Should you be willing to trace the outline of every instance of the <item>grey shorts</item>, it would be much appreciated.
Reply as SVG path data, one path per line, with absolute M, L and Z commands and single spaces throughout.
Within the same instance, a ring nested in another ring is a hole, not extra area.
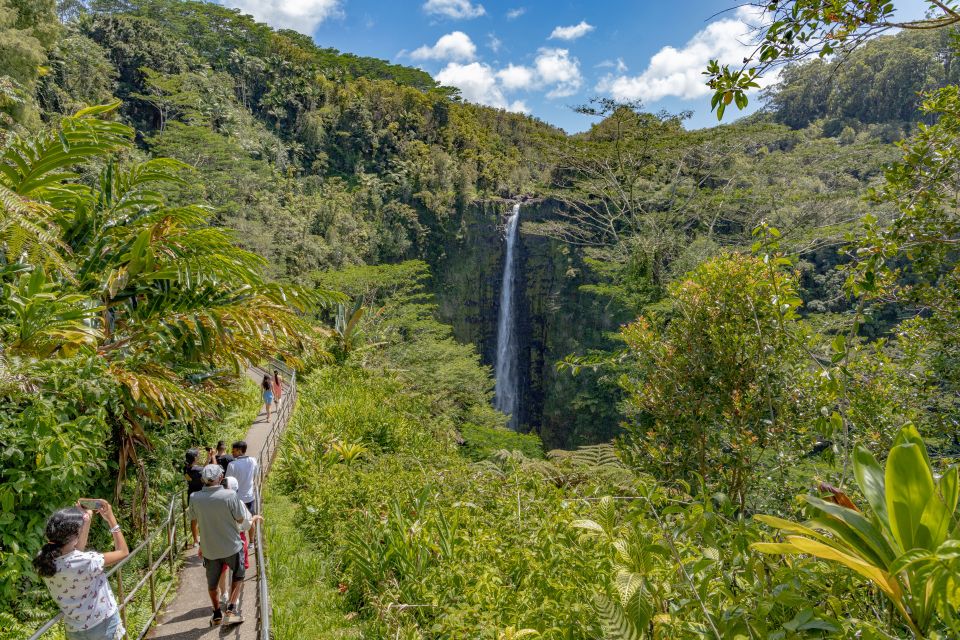
M 232 579 L 234 582 L 243 580 L 245 576 L 245 569 L 243 561 L 243 556 L 242 551 L 229 557 L 220 559 L 212 559 L 204 558 L 203 563 L 205 567 L 208 589 L 212 590 L 217 588 L 221 574 L 223 571 L 224 567 L 228 567 L 232 573 Z
M 244 503 L 251 515 L 258 515 L 257 504 L 257 500 L 252 501 Z

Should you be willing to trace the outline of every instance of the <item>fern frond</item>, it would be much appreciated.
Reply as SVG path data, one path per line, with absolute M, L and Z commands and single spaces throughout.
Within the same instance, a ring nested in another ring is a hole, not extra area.
M 642 640 L 642 635 L 628 618 L 623 609 L 619 604 L 602 595 L 595 595 L 594 604 L 605 640 Z
M 70 274 L 64 257 L 70 249 L 59 239 L 59 231 L 53 221 L 54 211 L 49 205 L 26 198 L 0 184 L 0 237 L 7 262 L 14 262 L 25 260 L 31 263 L 51 267 L 64 274 Z

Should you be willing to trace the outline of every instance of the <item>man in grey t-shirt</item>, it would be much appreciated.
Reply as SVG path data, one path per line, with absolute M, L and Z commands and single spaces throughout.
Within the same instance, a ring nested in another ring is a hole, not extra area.
M 245 573 L 242 550 L 243 546 L 237 525 L 248 517 L 245 507 L 235 491 L 222 487 L 223 469 L 219 464 L 209 464 L 202 469 L 203 488 L 190 496 L 188 512 L 191 522 L 199 524 L 200 548 L 206 572 L 208 591 L 214 610 L 211 625 L 241 623 L 243 619 L 237 607 L 242 590 Z M 218 582 L 224 567 L 229 567 L 232 572 L 233 580 L 226 614 L 222 613 L 217 591 Z

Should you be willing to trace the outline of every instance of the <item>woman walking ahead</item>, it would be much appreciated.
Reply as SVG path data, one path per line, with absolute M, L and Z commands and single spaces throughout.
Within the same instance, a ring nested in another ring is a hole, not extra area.
M 34 560 L 34 565 L 62 612 L 68 640 L 118 640 L 125 635 L 117 604 L 104 570 L 108 566 L 115 564 L 127 557 L 129 550 L 109 503 L 104 500 L 85 500 L 77 506 L 59 510 L 48 519 L 45 532 L 48 541 Z M 83 508 L 80 504 L 96 504 L 98 513 L 105 519 L 113 536 L 114 550 L 106 553 L 85 550 L 94 511 Z
M 278 370 L 275 369 L 273 373 L 273 379 L 272 384 L 273 388 L 274 396 L 275 407 L 279 408 L 279 404 L 282 394 L 282 380 L 279 374 Z
M 262 398 L 266 408 L 267 423 L 271 422 L 271 407 L 273 403 L 273 398 L 274 398 L 272 381 L 269 375 L 264 375 L 261 385 L 262 389 Z

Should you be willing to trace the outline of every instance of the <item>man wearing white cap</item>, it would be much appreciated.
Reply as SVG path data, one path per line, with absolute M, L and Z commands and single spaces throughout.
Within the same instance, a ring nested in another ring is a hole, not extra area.
M 206 571 L 208 593 L 214 609 L 211 625 L 241 623 L 243 619 L 237 607 L 242 590 L 245 570 L 242 554 L 243 546 L 237 525 L 244 522 L 248 513 L 236 492 L 222 487 L 223 469 L 219 464 L 208 464 L 202 470 L 203 488 L 190 496 L 189 515 L 191 522 L 199 524 L 200 538 L 200 550 Z M 228 606 L 225 615 L 221 609 L 217 591 L 217 585 L 224 566 L 230 567 L 233 578 Z

